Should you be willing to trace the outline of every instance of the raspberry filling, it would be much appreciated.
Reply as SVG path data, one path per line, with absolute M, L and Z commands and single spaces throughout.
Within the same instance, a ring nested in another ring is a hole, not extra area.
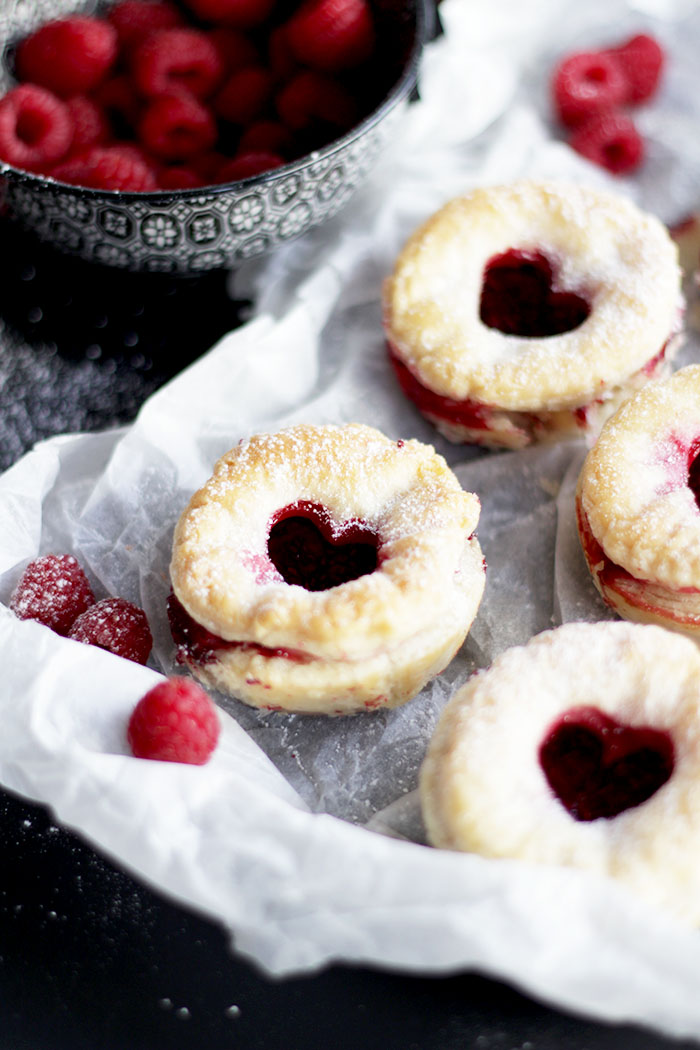
M 350 519 L 338 525 L 323 505 L 301 500 L 288 505 L 273 516 L 269 531 L 267 548 L 270 559 L 286 583 L 300 586 L 309 591 L 320 591 L 329 589 L 371 573 L 377 568 L 379 539 L 368 524 L 358 519 Z
M 271 648 L 249 641 L 226 640 L 209 631 L 194 620 L 185 609 L 172 591 L 167 600 L 167 613 L 171 634 L 177 649 L 177 662 L 182 663 L 191 663 L 206 664 L 216 660 L 218 651 L 238 649 L 245 651 L 257 652 L 268 658 L 278 657 L 300 663 L 308 662 L 314 658 L 300 651 L 281 648 Z
M 700 439 L 697 439 L 691 446 L 688 453 L 688 468 L 687 483 L 693 494 L 697 506 L 700 511 Z
M 558 277 L 553 264 L 543 252 L 511 249 L 493 257 L 487 263 L 484 271 L 480 304 L 480 318 L 484 325 L 508 335 L 536 338 L 552 336 L 571 331 L 580 326 L 590 314 L 590 303 L 575 291 L 561 289 L 558 285 Z
M 569 709 L 548 731 L 539 749 L 539 761 L 549 785 L 560 802 L 575 820 L 586 821 L 613 817 L 648 800 L 671 777 L 674 766 L 674 745 L 669 733 L 644 726 L 634 727 L 622 724 L 594 707 L 583 706 Z

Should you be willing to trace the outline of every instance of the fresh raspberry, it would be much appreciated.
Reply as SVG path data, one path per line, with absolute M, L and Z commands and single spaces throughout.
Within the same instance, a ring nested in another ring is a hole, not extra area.
M 172 677 L 156 685 L 138 702 L 129 719 L 127 737 L 133 755 L 138 758 L 202 765 L 208 761 L 218 742 L 220 726 L 215 706 L 205 691 L 192 680 L 180 677 Z
M 153 32 L 183 25 L 183 18 L 178 8 L 167 0 L 121 0 L 107 10 L 106 15 L 109 21 L 115 28 L 121 49 L 130 50 Z
M 19 580 L 10 599 L 10 607 L 19 618 L 38 621 L 61 635 L 67 635 L 76 619 L 95 603 L 95 598 L 84 571 L 74 556 L 66 554 L 46 554 L 29 563 Z
M 210 150 L 194 156 L 188 159 L 188 167 L 192 168 L 204 181 L 205 184 L 210 185 L 217 182 L 217 173 L 222 165 L 230 160 L 230 157 L 215 150 Z
M 144 107 L 143 101 L 137 93 L 129 76 L 123 73 L 108 78 L 90 95 L 93 99 L 103 110 L 113 125 L 117 133 L 126 137 L 137 124 Z
M 106 21 L 91 17 L 78 15 L 45 23 L 18 45 L 16 56 L 16 69 L 20 80 L 41 85 L 63 98 L 89 92 L 105 77 L 116 59 L 118 46 L 116 29 Z
M 188 7 L 201 19 L 205 21 L 222 24 L 240 29 L 248 29 L 261 25 L 270 15 L 275 4 L 276 0 L 186 0 Z
M 110 135 L 110 126 L 105 114 L 99 105 L 91 98 L 87 96 L 80 95 L 67 100 L 66 105 L 69 112 L 73 127 L 73 135 L 71 147 L 72 152 L 78 152 L 88 147 L 105 143 Z
M 212 147 L 217 139 L 217 127 L 212 113 L 192 96 L 177 94 L 165 94 L 152 99 L 138 125 L 138 137 L 145 148 L 158 158 L 172 161 L 185 159 Z
M 606 113 L 587 122 L 574 130 L 570 136 L 569 143 L 573 149 L 591 161 L 615 174 L 630 174 L 640 166 L 644 158 L 644 147 L 642 139 L 633 121 L 628 115 L 621 113 Z
M 147 192 L 157 189 L 157 184 L 153 168 L 143 159 L 143 155 L 134 148 L 116 144 L 112 146 L 93 147 L 62 162 L 51 169 L 50 174 L 57 180 L 79 186 L 96 189 L 114 190 L 125 192 Z
M 25 170 L 35 171 L 42 170 L 64 157 L 71 147 L 73 136 L 73 124 L 67 105 L 46 89 L 32 84 L 22 84 L 9 91 L 0 101 L 0 159 Z
M 356 106 L 351 95 L 339 82 L 328 76 L 311 70 L 306 70 L 299 73 L 282 88 L 276 97 L 275 103 L 282 122 L 293 131 L 304 131 L 316 124 L 327 125 L 335 131 L 346 130 L 350 128 L 357 118 Z
M 257 48 L 250 38 L 243 33 L 230 28 L 220 26 L 208 31 L 207 36 L 216 48 L 223 68 L 228 76 L 242 67 L 259 64 L 259 54 Z
M 222 64 L 216 47 L 205 33 L 198 30 L 186 28 L 176 28 L 153 33 L 135 49 L 132 59 L 132 70 L 135 86 L 146 97 L 182 91 L 201 99 L 211 94 L 221 78 Z
M 281 83 L 288 81 L 300 69 L 300 64 L 292 50 L 289 39 L 287 26 L 283 24 L 275 27 L 269 35 L 267 47 L 267 64 L 275 80 Z
M 194 189 L 202 187 L 206 184 L 204 179 L 192 168 L 188 166 L 180 164 L 181 165 L 168 165 L 161 168 L 157 174 L 157 180 L 159 188 L 168 189 Z
M 90 607 L 75 620 L 69 633 L 69 637 L 83 643 L 93 645 L 138 663 L 145 665 L 152 647 L 152 636 L 145 613 L 132 603 L 121 597 L 103 599 Z
M 610 52 L 578 52 L 565 57 L 554 70 L 551 87 L 554 105 L 560 121 L 567 126 L 574 126 L 602 113 L 616 108 L 624 101 L 627 93 L 627 80 L 618 61 Z
M 306 0 L 287 24 L 288 41 L 293 52 L 300 61 L 316 69 L 328 72 L 335 72 L 355 67 L 368 59 L 374 49 L 375 33 L 372 13 L 366 0 Z
M 660 44 L 649 34 L 637 34 L 623 44 L 606 52 L 615 58 L 621 68 L 627 84 L 626 102 L 633 105 L 646 101 L 654 95 L 658 87 L 665 62 L 665 54 Z
M 252 123 L 243 131 L 238 144 L 238 153 L 265 152 L 285 156 L 291 152 L 293 142 L 289 129 L 279 122 L 272 120 L 261 120 Z
M 254 176 L 279 167 L 284 164 L 284 159 L 279 155 L 269 152 L 253 152 L 241 153 L 221 166 L 217 173 L 217 182 L 221 183 L 236 181 Z
M 259 118 L 264 112 L 273 94 L 273 82 L 271 73 L 261 66 L 252 66 L 237 70 L 229 77 L 213 99 L 212 105 L 216 114 L 223 119 L 239 125 L 245 125 Z

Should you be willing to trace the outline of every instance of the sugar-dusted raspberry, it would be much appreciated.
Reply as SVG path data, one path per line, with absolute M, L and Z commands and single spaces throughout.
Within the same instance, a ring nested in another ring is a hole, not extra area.
M 32 84 L 22 84 L 12 89 L 0 99 L 0 159 L 25 170 L 34 171 L 43 170 L 65 156 L 71 147 L 73 136 L 73 123 L 66 104 L 46 89 Z
M 69 112 L 73 127 L 73 134 L 71 146 L 71 152 L 78 152 L 88 147 L 105 143 L 110 136 L 111 131 L 109 123 L 103 110 L 92 98 L 80 94 L 66 101 L 66 106 Z
M 643 141 L 632 119 L 625 113 L 608 113 L 592 119 L 574 130 L 568 140 L 571 147 L 591 161 L 615 174 L 621 175 L 633 172 L 640 166 L 644 158 L 644 148 Z
M 619 64 L 627 83 L 626 101 L 633 105 L 649 100 L 657 91 L 665 62 L 665 53 L 658 41 L 648 34 L 638 34 L 619 46 L 608 51 Z
M 231 26 L 240 29 L 249 29 L 261 25 L 271 13 L 277 0 L 184 0 L 197 17 L 205 21 Z
M 228 76 L 242 67 L 259 64 L 260 60 L 258 49 L 249 36 L 237 30 L 222 26 L 218 26 L 208 31 L 207 35 L 218 51 L 222 66 Z
M 140 608 L 123 598 L 113 597 L 103 599 L 90 607 L 75 620 L 69 632 L 69 637 L 83 643 L 93 645 L 138 663 L 145 665 L 152 647 L 152 637 L 146 615 Z
M 551 89 L 555 109 L 561 122 L 568 126 L 574 126 L 602 113 L 615 109 L 624 101 L 627 93 L 627 80 L 616 57 L 611 52 L 598 51 L 574 53 L 562 59 L 556 67 L 552 76 Z
M 157 180 L 159 188 L 168 189 L 195 189 L 204 186 L 207 182 L 191 167 L 183 164 L 165 165 L 157 171 Z
M 227 79 L 212 101 L 213 109 L 219 117 L 236 124 L 245 125 L 259 118 L 264 112 L 272 97 L 273 89 L 273 81 L 271 73 L 262 66 L 249 66 L 236 71 Z
M 326 125 L 335 131 L 349 130 L 357 118 L 357 110 L 353 97 L 338 81 L 327 75 L 312 70 L 304 70 L 293 77 L 278 93 L 275 100 L 277 111 L 283 123 L 293 131 L 304 131 L 316 124 Z
M 59 181 L 89 188 L 121 191 L 126 192 L 147 192 L 157 189 L 157 184 L 154 171 L 140 152 L 130 145 L 126 146 L 116 144 L 111 146 L 93 147 L 65 160 L 51 169 L 50 174 Z
M 212 112 L 192 96 L 181 94 L 165 94 L 151 99 L 138 125 L 138 139 L 150 153 L 163 160 L 182 160 L 211 148 L 217 139 L 217 128 Z
M 285 156 L 291 153 L 293 142 L 289 129 L 279 122 L 272 120 L 259 120 L 248 125 L 241 135 L 238 145 L 238 153 L 249 153 L 264 152 Z
M 205 691 L 192 680 L 181 677 L 171 677 L 155 686 L 137 703 L 129 719 L 127 737 L 133 755 L 138 758 L 202 765 L 207 762 L 216 747 L 220 732 L 220 724 L 215 706 Z
M 284 164 L 284 159 L 280 156 L 271 152 L 256 151 L 244 153 L 242 152 L 221 166 L 217 173 L 217 182 L 221 183 L 225 182 L 236 181 L 247 178 L 278 168 Z
M 116 30 L 121 48 L 127 50 L 135 46 L 152 33 L 161 30 L 183 25 L 184 20 L 178 8 L 167 0 L 121 0 L 107 9 L 106 16 Z
M 183 91 L 202 99 L 210 95 L 219 83 L 222 73 L 222 64 L 217 48 L 204 32 L 188 28 L 174 28 L 153 33 L 136 48 L 132 57 L 132 73 L 136 87 L 145 97 Z
M 118 45 L 116 30 L 107 21 L 88 16 L 76 16 L 50 21 L 41 26 L 17 45 L 16 68 L 20 80 L 41 85 L 63 98 L 90 92 L 107 74 L 117 58 Z
M 67 554 L 47 554 L 31 561 L 24 571 L 17 584 L 10 599 L 10 607 L 19 618 L 38 621 L 59 634 L 66 636 L 77 618 L 95 603 L 95 599 L 86 575 L 75 557 Z
M 354 67 L 365 61 L 371 56 L 375 42 L 375 33 L 373 15 L 366 0 L 306 0 L 287 23 L 288 42 L 293 52 L 300 61 L 316 69 L 328 72 L 336 72 Z

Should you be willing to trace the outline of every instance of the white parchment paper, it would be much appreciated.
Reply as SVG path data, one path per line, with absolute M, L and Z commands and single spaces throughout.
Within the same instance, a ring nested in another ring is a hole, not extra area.
M 60 436 L 37 447 L 0 478 L 0 601 L 6 602 L 26 562 L 43 551 L 73 551 L 87 567 L 96 591 L 129 597 L 145 607 L 156 638 L 151 668 L 144 668 L 59 637 L 0 608 L 1 708 L 0 782 L 52 807 L 56 816 L 148 882 L 225 924 L 236 946 L 275 975 L 315 969 L 331 960 L 358 961 L 433 973 L 472 968 L 501 977 L 547 1001 L 603 1019 L 632 1020 L 678 1035 L 700 1035 L 700 938 L 608 882 L 573 870 L 492 861 L 425 848 L 415 789 L 419 765 L 440 710 L 455 688 L 504 649 L 564 620 L 608 618 L 583 566 L 572 522 L 572 491 L 584 450 L 579 443 L 491 455 L 446 444 L 403 398 L 389 371 L 381 333 L 380 286 L 407 234 L 445 200 L 477 182 L 503 181 L 522 175 L 560 176 L 617 187 L 672 224 L 700 206 L 700 137 L 688 130 L 698 126 L 700 102 L 688 97 L 700 35 L 700 10 L 687 0 L 574 4 L 560 0 L 473 5 L 462 0 L 443 0 L 444 34 L 426 50 L 419 102 L 411 108 L 394 144 L 367 185 L 332 223 L 232 278 L 232 292 L 254 296 L 255 316 L 148 401 L 133 426 L 103 434 Z M 221 697 L 222 741 L 208 766 L 188 767 L 134 760 L 125 745 L 125 724 L 136 701 L 161 674 L 176 671 L 165 612 L 172 527 L 192 491 L 209 476 L 214 460 L 246 434 L 298 421 L 365 421 L 396 437 L 414 436 L 435 444 L 483 504 L 479 533 L 488 564 L 487 591 L 467 644 L 442 676 L 402 709 L 333 720 L 262 713 Z M 639 114 L 650 143 L 649 162 L 638 178 L 614 181 L 576 157 L 555 137 L 545 94 L 547 71 L 568 48 L 613 43 L 645 27 L 662 39 L 670 54 L 670 71 L 658 101 Z M 697 338 L 690 332 L 680 362 L 700 359 Z

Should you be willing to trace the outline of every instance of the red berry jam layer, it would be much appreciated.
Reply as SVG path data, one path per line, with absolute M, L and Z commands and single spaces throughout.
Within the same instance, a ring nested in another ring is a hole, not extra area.
M 594 707 L 583 706 L 570 709 L 548 731 L 539 749 L 539 762 L 552 791 L 575 820 L 586 821 L 613 817 L 648 800 L 672 775 L 674 767 L 674 748 L 672 738 L 668 732 L 651 728 L 623 725 Z
M 267 547 L 269 558 L 286 583 L 303 587 L 310 591 L 323 591 L 374 572 L 377 567 L 379 539 L 368 524 L 358 519 L 351 519 L 338 526 L 323 505 L 301 499 L 276 512 L 270 524 Z
M 480 307 L 480 318 L 483 324 L 506 334 L 523 337 L 542 338 L 569 332 L 580 326 L 590 314 L 591 308 L 587 299 L 576 292 L 560 289 L 555 265 L 543 252 L 511 249 L 490 259 L 484 269 Z

